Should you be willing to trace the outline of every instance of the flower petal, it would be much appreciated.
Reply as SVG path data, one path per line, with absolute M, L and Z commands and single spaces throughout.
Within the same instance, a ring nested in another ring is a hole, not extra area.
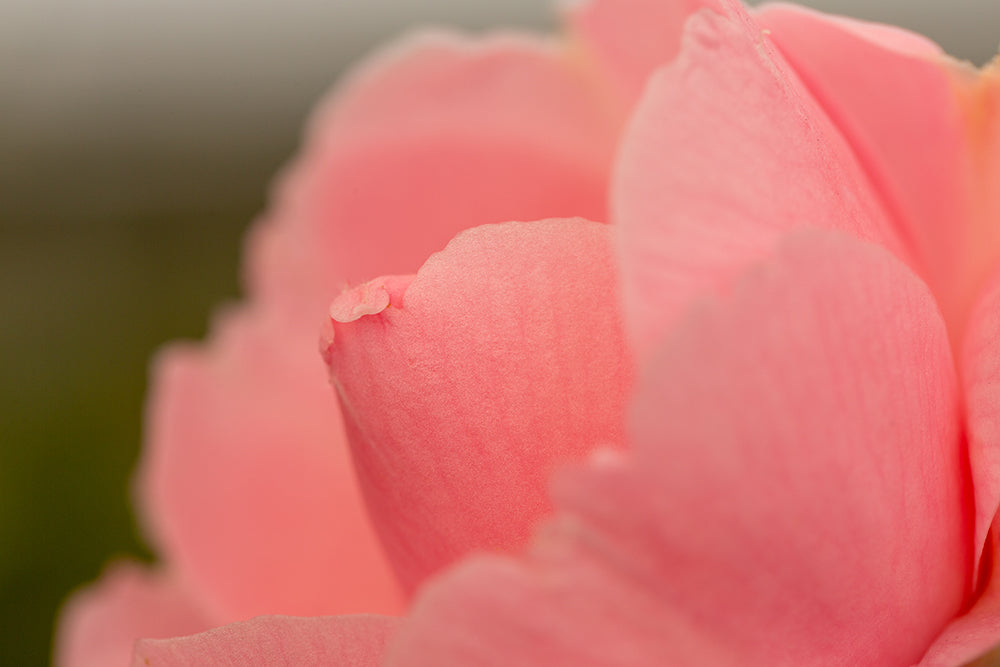
M 996 337 L 1000 326 L 1000 273 L 996 273 L 978 302 L 969 323 L 963 349 L 962 371 L 966 394 L 967 427 L 969 443 L 969 455 L 976 507 L 975 540 L 977 562 L 986 542 L 988 533 L 1000 507 L 1000 340 Z
M 983 588 L 983 592 L 968 611 L 956 619 L 941 633 L 917 667 L 954 667 L 968 664 L 1000 645 L 1000 577 L 996 577 L 996 550 L 997 538 L 995 527 L 988 538 L 993 546 L 984 555 L 984 559 L 988 559 L 988 565 L 983 570 L 991 579 Z
M 145 637 L 169 637 L 203 631 L 213 625 L 212 620 L 171 577 L 134 563 L 122 562 L 109 567 L 97 583 L 75 594 L 66 604 L 59 618 L 54 661 L 58 667 L 111 667 L 128 664 L 136 640 Z
M 588 72 L 569 56 L 563 44 L 528 35 L 500 34 L 473 39 L 441 32 L 416 35 L 383 53 L 355 72 L 321 108 L 313 120 L 303 156 L 279 188 L 276 204 L 252 237 L 250 282 L 254 293 L 287 308 L 290 302 L 313 322 L 342 288 L 384 273 L 414 273 L 425 259 L 463 229 L 482 224 L 578 215 L 605 221 L 607 175 L 623 118 L 610 110 Z
M 613 183 L 613 219 L 620 225 L 625 308 L 630 336 L 640 359 L 690 301 L 704 289 L 721 286 L 750 263 L 766 255 L 782 234 L 795 227 L 812 226 L 846 230 L 898 250 L 900 246 L 875 194 L 843 139 L 738 3 L 724 2 L 724 14 L 701 10 L 687 24 L 682 52 L 675 62 L 654 75 L 624 139 Z
M 865 21 L 838 15 L 827 14 L 799 5 L 780 2 L 769 2 L 761 5 L 754 15 L 757 23 L 770 32 L 772 40 L 796 65 L 796 72 L 811 80 L 809 69 L 817 65 L 830 69 L 829 73 L 839 78 L 844 74 L 839 66 L 823 56 L 816 49 L 801 38 L 803 34 L 830 48 L 839 49 L 843 58 L 848 62 L 856 63 L 863 61 L 863 54 L 874 58 L 878 66 L 893 66 L 887 59 L 888 52 L 894 52 L 901 56 L 912 59 L 937 60 L 947 56 L 938 45 L 926 37 L 895 26 Z M 801 71 L 797 66 L 801 62 L 808 67 Z M 805 55 L 811 62 L 798 60 Z M 847 90 L 842 93 L 854 97 Z M 867 73 L 857 72 L 863 78 Z
M 976 275 L 971 286 L 966 284 L 969 259 L 972 169 L 967 142 L 966 116 L 959 93 L 960 82 L 974 78 L 970 66 L 948 59 L 933 43 L 901 30 L 837 18 L 793 6 L 777 5 L 763 8 L 757 18 L 804 83 L 844 135 L 891 212 L 901 235 L 912 249 L 922 273 L 938 297 L 953 331 L 968 314 L 970 289 L 977 287 L 984 276 Z
M 995 524 L 987 538 L 990 546 L 983 555 L 985 563 L 980 568 L 987 578 L 981 594 L 969 610 L 956 619 L 941 633 L 917 667 L 955 667 L 959 665 L 968 665 L 978 658 L 983 657 L 987 652 L 1000 646 L 1000 579 L 997 568 L 997 528 Z M 984 667 L 993 662 L 983 662 Z
M 616 301 L 618 285 L 609 227 L 580 219 L 483 226 L 458 235 L 445 250 L 431 257 L 415 277 L 379 279 L 360 289 L 375 302 L 390 301 L 382 312 L 350 321 L 357 293 L 348 292 L 332 305 L 325 352 L 343 406 L 349 437 L 370 510 L 399 578 L 411 591 L 429 574 L 473 549 L 507 550 L 523 545 L 537 519 L 550 508 L 544 486 L 555 464 L 581 457 L 594 446 L 622 443 L 624 404 L 630 373 Z
M 243 622 L 231 624 L 196 635 L 173 639 L 140 641 L 136 647 L 132 664 L 136 667 L 155 665 L 159 667 L 185 667 L 189 665 L 231 665 L 243 667 L 329 667 L 376 667 L 380 665 L 385 646 L 399 619 L 379 616 L 353 616 L 298 618 L 282 616 L 262 616 Z
M 883 249 L 834 233 L 811 231 L 782 244 L 772 260 L 746 274 L 727 296 L 698 303 L 643 370 L 631 417 L 632 457 L 605 455 L 556 479 L 554 490 L 562 514 L 536 540 L 532 553 L 522 561 L 496 557 L 468 563 L 426 587 L 389 651 L 389 665 L 817 665 L 912 665 L 967 600 L 971 558 L 958 396 L 946 331 L 928 289 Z
M 667 2 L 660 0 L 584 0 L 573 5 L 567 12 L 567 22 L 574 33 L 596 58 L 603 74 L 628 106 L 636 101 L 654 70 L 673 59 L 679 50 L 683 24 L 689 16 L 700 8 L 717 6 L 715 0 L 674 0 Z
M 292 334 L 260 313 L 245 308 L 230 314 L 217 324 L 210 347 L 174 346 L 157 361 L 147 423 L 147 439 L 139 474 L 140 505 L 163 556 L 200 590 L 222 623 L 266 613 L 309 615 L 370 612 L 395 613 L 401 606 L 399 591 L 370 526 L 358 491 L 339 415 L 315 350 L 315 338 Z

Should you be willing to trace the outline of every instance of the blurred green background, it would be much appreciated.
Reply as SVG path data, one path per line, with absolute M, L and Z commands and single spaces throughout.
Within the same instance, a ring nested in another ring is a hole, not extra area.
M 448 23 L 472 28 L 502 24 L 553 26 L 548 0 L 492 3 L 488 0 L 331 2 L 308 0 L 237 2 L 233 0 L 133 3 L 126 0 L 0 2 L 0 665 L 34 665 L 48 662 L 53 617 L 69 590 L 96 577 L 107 559 L 121 553 L 148 557 L 130 516 L 128 482 L 141 440 L 141 416 L 149 354 L 171 338 L 201 338 L 214 307 L 239 295 L 238 263 L 244 229 L 264 207 L 272 175 L 294 154 L 306 113 L 344 67 L 376 43 L 416 22 Z M 907 25 L 934 37 L 952 52 L 981 63 L 993 54 L 1000 32 L 1000 7 L 991 2 L 872 2 L 866 4 L 832 0 L 813 5 Z

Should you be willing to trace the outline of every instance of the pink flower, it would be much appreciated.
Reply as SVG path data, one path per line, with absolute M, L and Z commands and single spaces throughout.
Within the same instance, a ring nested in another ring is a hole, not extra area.
M 568 37 L 553 41 L 504 34 L 476 42 L 436 34 L 412 40 L 359 71 L 316 119 L 305 152 L 249 241 L 248 302 L 222 316 L 207 347 L 173 347 L 158 362 L 137 489 L 145 523 L 164 561 L 155 569 L 120 564 L 69 603 L 62 622 L 58 659 L 66 665 L 127 663 L 134 639 L 203 634 L 137 643 L 133 664 L 564 665 L 960 665 L 1000 642 L 1000 577 L 995 576 L 1000 459 L 1000 216 L 1000 77 L 953 62 L 917 35 L 777 5 L 749 14 L 733 0 L 592 0 L 568 12 Z M 317 314 L 329 311 L 320 346 L 339 399 L 339 412 L 315 349 Z

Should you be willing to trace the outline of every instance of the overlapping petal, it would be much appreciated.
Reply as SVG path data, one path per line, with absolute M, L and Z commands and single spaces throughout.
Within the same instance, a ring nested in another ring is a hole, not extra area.
M 970 243 L 974 242 L 972 174 L 975 167 L 969 150 L 967 118 L 958 90 L 976 77 L 975 69 L 946 57 L 934 44 L 911 33 L 828 16 L 789 5 L 765 6 L 756 16 L 806 87 L 836 124 L 890 211 L 902 237 L 913 251 L 922 274 L 935 291 L 952 329 L 958 334 L 982 275 L 970 278 Z
M 401 600 L 397 586 L 382 556 L 358 492 L 335 401 L 330 394 L 323 371 L 301 339 L 287 334 L 281 323 L 271 323 L 264 314 L 243 309 L 220 319 L 210 347 L 177 346 L 168 350 L 158 360 L 147 425 L 147 438 L 138 478 L 139 501 L 161 555 L 194 585 L 220 623 L 267 613 L 307 615 L 399 611 Z
M 569 7 L 566 13 L 567 23 L 611 89 L 624 107 L 631 107 L 640 96 L 651 74 L 662 65 L 672 60 L 679 50 L 683 25 L 689 16 L 701 8 L 718 8 L 720 3 L 715 0 L 583 0 Z
M 970 610 L 949 627 L 924 662 L 929 665 L 954 665 L 972 659 L 1000 638 L 992 527 L 1000 501 L 1000 433 L 996 429 L 997 365 L 996 335 L 998 298 L 997 277 L 986 280 L 997 258 L 996 219 L 996 120 L 990 96 L 996 96 L 996 76 L 947 59 L 934 46 L 911 35 L 883 31 L 873 34 L 869 26 L 821 16 L 803 9 L 781 6 L 763 10 L 758 20 L 773 30 L 773 39 L 842 130 L 885 197 L 919 260 L 917 265 L 934 290 L 949 323 L 965 391 L 970 464 L 975 500 L 975 548 L 982 596 Z
M 695 295 L 723 285 L 746 265 L 766 255 L 781 236 L 796 227 L 810 226 L 846 230 L 862 238 L 875 240 L 905 256 L 891 222 L 846 142 L 739 3 L 726 2 L 724 12 L 702 10 L 687 23 L 681 56 L 653 76 L 625 135 L 612 185 L 613 220 L 619 224 L 623 251 L 631 258 L 623 269 L 631 337 L 640 360 Z
M 478 43 L 444 33 L 418 36 L 358 71 L 314 119 L 305 155 L 284 180 L 273 209 L 250 238 L 248 280 L 253 302 L 221 320 L 209 348 L 175 347 L 159 363 L 139 490 L 154 538 L 184 589 L 146 573 L 113 574 L 102 591 L 85 594 L 69 609 L 62 655 L 117 657 L 136 633 L 180 633 L 262 613 L 395 612 L 430 576 L 472 551 L 516 551 L 554 507 L 544 489 L 553 472 L 602 446 L 611 446 L 554 479 L 555 510 L 525 556 L 474 557 L 425 587 L 389 653 L 389 665 L 498 664 L 920 665 L 942 667 L 975 657 L 997 640 L 996 512 L 1000 499 L 997 320 L 1000 279 L 974 301 L 1000 254 L 995 169 L 997 77 L 976 79 L 928 42 L 908 33 L 782 6 L 768 6 L 752 18 L 736 0 L 590 0 L 568 12 L 574 43 L 498 34 Z M 183 639 L 140 643 L 134 663 L 370 664 L 379 662 L 395 622 L 374 617 L 297 619 L 269 616 Z M 623 119 L 637 99 L 612 182 L 611 218 L 619 230 L 578 218 L 486 225 L 461 234 L 414 275 L 405 275 L 459 230 L 487 223 L 574 215 L 607 220 L 606 182 Z M 335 300 L 322 344 L 346 416 L 343 424 L 311 349 L 318 316 L 342 286 L 379 275 Z M 108 634 L 84 632 L 143 603 L 165 615 L 139 615 Z M 626 438 L 623 414 L 632 379 L 631 344 L 644 369 Z M 365 496 L 392 571 L 368 522 L 341 430 L 346 427 Z M 623 331 L 613 234 L 619 240 L 629 341 Z
M 537 520 L 550 509 L 545 484 L 556 463 L 583 457 L 595 445 L 621 445 L 625 396 L 632 376 L 617 303 L 618 285 L 610 228 L 598 223 L 573 219 L 485 226 L 461 233 L 414 276 L 378 279 L 341 297 L 333 306 L 325 353 L 340 397 L 359 474 L 377 527 L 401 581 L 412 591 L 427 575 L 474 549 L 510 550 L 523 544 Z
M 355 72 L 321 108 L 313 119 L 303 155 L 279 188 L 275 206 L 251 239 L 249 277 L 253 293 L 286 309 L 293 305 L 306 308 L 311 323 L 347 283 L 356 284 L 380 274 L 410 274 L 461 230 L 484 224 L 567 216 L 606 221 L 606 182 L 623 115 L 561 40 L 505 33 L 474 39 L 446 33 L 424 33 L 400 43 Z
M 179 636 L 204 631 L 216 624 L 210 615 L 196 601 L 196 596 L 173 576 L 135 563 L 123 562 L 109 566 L 98 583 L 76 593 L 65 606 L 58 621 L 62 631 L 56 641 L 54 664 L 78 667 L 105 667 L 128 664 L 136 639 L 143 637 L 155 638 Z
M 443 34 L 424 34 L 399 45 L 357 71 L 314 119 L 304 154 L 283 181 L 270 212 L 250 236 L 247 276 L 253 302 L 215 328 L 210 346 L 173 348 L 159 362 L 149 409 L 149 434 L 137 491 L 155 542 L 194 584 L 218 623 L 262 613 L 312 614 L 396 610 L 400 602 L 360 505 L 333 397 L 315 353 L 316 330 L 326 308 L 346 282 L 388 271 L 410 271 L 460 229 L 482 223 L 572 214 L 604 219 L 607 173 L 622 117 L 563 42 L 524 35 L 494 35 L 482 40 Z
M 971 531 L 957 389 L 946 331 L 929 290 L 900 263 L 879 248 L 832 233 L 810 232 L 781 245 L 776 257 L 741 279 L 727 297 L 699 302 L 657 352 L 641 379 L 631 419 L 632 457 L 601 456 L 586 469 L 565 474 L 555 487 L 562 516 L 540 535 L 526 561 L 496 558 L 472 561 L 427 587 L 389 652 L 391 665 L 703 664 L 722 665 L 914 664 L 967 599 L 971 577 Z
M 981 585 L 982 591 L 971 607 L 947 626 L 930 648 L 918 667 L 951 667 L 971 665 L 974 660 L 981 658 L 1000 643 L 1000 579 L 996 575 L 996 552 L 997 536 L 995 526 L 987 539 L 992 546 L 983 555 L 984 563 L 980 570 L 985 576 Z M 984 661 L 983 666 L 991 663 Z
M 398 619 L 381 616 L 353 616 L 298 618 L 279 616 L 263 616 L 247 621 L 228 625 L 197 635 L 164 640 L 144 640 L 137 644 L 132 663 L 135 667 L 186 667 L 192 665 L 231 665 L 235 667 L 374 667 L 380 665 L 386 643 L 397 625 Z
M 995 522 L 1000 500 L 1000 339 L 996 336 L 1000 328 L 1000 272 L 993 277 L 980 299 L 969 322 L 963 348 L 962 373 L 966 394 L 966 405 L 970 463 L 975 492 L 976 516 L 976 538 L 977 554 L 986 547 L 991 526 Z

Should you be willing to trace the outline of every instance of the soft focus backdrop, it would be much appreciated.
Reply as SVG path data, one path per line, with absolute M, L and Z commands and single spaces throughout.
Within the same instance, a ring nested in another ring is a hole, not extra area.
M 385 39 L 416 24 L 443 23 L 475 29 L 504 24 L 544 29 L 554 26 L 552 3 L 543 0 L 161 0 L 0 0 L 0 665 L 30 665 L 48 662 L 52 621 L 61 600 L 75 586 L 95 578 L 110 556 L 125 554 L 148 556 L 130 517 L 128 481 L 141 439 L 141 413 L 149 355 L 169 339 L 202 337 L 214 307 L 239 295 L 238 261 L 243 231 L 265 204 L 271 176 L 294 154 L 304 118 L 345 66 Z M 929 35 L 954 54 L 982 64 L 992 57 L 1000 40 L 1000 4 L 994 0 L 815 0 L 814 7 L 902 25 Z

